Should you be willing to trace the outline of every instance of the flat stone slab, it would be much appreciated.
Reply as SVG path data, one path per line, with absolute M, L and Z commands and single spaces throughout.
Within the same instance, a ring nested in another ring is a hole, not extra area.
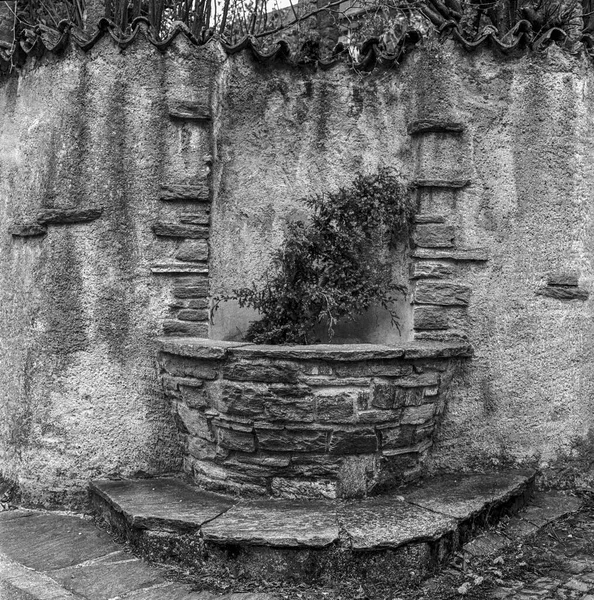
M 335 506 L 331 503 L 317 501 L 271 500 L 241 502 L 218 518 L 202 527 L 204 540 L 217 543 L 238 543 L 258 546 L 291 547 L 325 547 L 337 541 L 339 537 L 339 531 Z
M 541 492 L 536 494 L 526 509 L 519 514 L 520 518 L 537 526 L 541 527 L 566 515 L 577 512 L 581 506 L 582 502 L 579 498 L 566 495 L 560 492 Z
M 69 591 L 94 600 L 107 600 L 124 595 L 129 592 L 150 586 L 164 581 L 159 571 L 140 560 L 121 552 L 106 559 L 53 571 L 49 574 L 55 581 Z
M 204 359 L 220 359 L 225 357 L 229 349 L 242 346 L 249 345 L 247 342 L 214 340 L 198 338 L 176 337 L 167 337 L 165 338 L 159 338 L 157 342 L 160 350 L 164 352 L 181 356 Z
M 350 537 L 353 550 L 370 550 L 384 548 L 394 548 L 415 542 L 433 541 L 455 531 L 457 527 L 457 520 L 408 503 L 397 496 L 380 497 L 344 504 L 339 513 L 339 518 L 346 533 Z
M 491 504 L 504 502 L 522 493 L 534 476 L 534 474 L 525 472 L 507 472 L 498 474 L 445 475 L 428 480 L 419 489 L 404 492 L 404 497 L 410 502 L 427 509 L 460 519 L 465 519 L 475 516 Z
M 80 600 L 80 596 L 76 596 L 65 589 L 48 576 L 25 567 L 21 564 L 10 561 L 4 556 L 0 554 L 0 599 L 5 600 Z
M 224 513 L 237 502 L 232 498 L 200 490 L 177 479 L 169 478 L 129 480 L 103 480 L 92 482 L 91 489 L 118 511 L 122 513 L 131 526 L 142 529 L 195 529 Z
M 326 344 L 304 345 L 258 345 L 249 343 L 224 341 L 184 337 L 186 338 L 162 338 L 158 340 L 160 351 L 183 356 L 199 358 L 221 359 L 229 355 L 244 359 L 267 358 L 290 360 L 329 360 L 354 361 L 403 358 L 407 359 L 461 357 L 472 356 L 472 347 L 466 342 L 447 342 L 415 341 L 392 346 L 372 344 Z
M 526 508 L 506 522 L 503 530 L 493 531 L 488 531 L 480 535 L 464 546 L 464 553 L 474 557 L 482 557 L 492 555 L 511 545 L 519 542 L 535 533 L 541 528 L 554 521 L 569 514 L 577 512 L 583 503 L 577 498 L 565 495 L 560 492 L 536 492 L 530 503 Z
M 0 531 L 3 523 L 17 518 L 30 517 L 39 514 L 34 511 L 23 509 L 17 509 L 15 510 L 9 510 L 0 512 Z
M 100 557 L 121 549 L 111 539 L 108 534 L 97 529 L 92 522 L 76 517 L 50 513 L 39 513 L 30 517 L 13 519 L 6 522 L 0 520 L 0 553 L 12 560 L 34 569 L 44 571 L 62 568 Z

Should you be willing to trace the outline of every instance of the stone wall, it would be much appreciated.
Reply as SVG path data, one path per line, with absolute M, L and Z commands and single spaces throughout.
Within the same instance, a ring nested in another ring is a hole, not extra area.
M 61 501 L 83 490 L 89 478 L 113 474 L 154 473 L 181 469 L 181 446 L 168 398 L 163 397 L 155 356 L 155 339 L 163 334 L 238 339 L 254 315 L 228 302 L 207 322 L 211 297 L 263 279 L 272 251 L 281 245 L 286 220 L 307 217 L 302 198 L 350 184 L 357 173 L 391 167 L 414 185 L 418 210 L 412 240 L 400 240 L 393 253 L 394 277 L 409 289 L 399 301 L 400 331 L 379 308 L 337 332 L 336 341 L 396 344 L 409 340 L 470 342 L 476 355 L 451 382 L 449 397 L 428 465 L 434 470 L 484 468 L 505 464 L 567 465 L 574 456 L 587 466 L 594 435 L 593 323 L 594 237 L 594 139 L 592 66 L 586 56 L 570 55 L 553 44 L 544 51 L 504 57 L 485 47 L 470 54 L 448 41 L 438 44 L 429 40 L 393 68 L 358 73 L 341 63 L 328 70 L 257 59 L 247 51 L 228 56 L 214 42 L 199 49 L 182 34 L 159 50 L 142 31 L 121 47 L 106 33 L 91 47 L 66 47 L 60 56 L 32 52 L 24 67 L 0 78 L 0 348 L 0 474 L 18 482 L 26 495 L 40 502 Z
M 348 345 L 264 346 L 228 342 L 163 340 L 159 359 L 166 395 L 172 401 L 178 426 L 185 444 L 184 469 L 202 488 L 237 492 L 243 494 L 270 494 L 283 497 L 359 497 L 383 492 L 418 479 L 446 401 L 447 388 L 460 359 L 472 355 L 468 344 L 415 343 L 405 346 Z

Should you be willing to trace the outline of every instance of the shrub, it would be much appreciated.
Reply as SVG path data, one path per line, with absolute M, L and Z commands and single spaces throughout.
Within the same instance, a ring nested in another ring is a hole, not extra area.
M 380 169 L 376 174 L 357 177 L 350 187 L 305 200 L 312 213 L 310 221 L 289 222 L 284 245 L 274 253 L 263 285 L 234 290 L 232 298 L 237 299 L 241 307 L 251 307 L 262 313 L 262 318 L 250 324 L 246 334 L 247 341 L 274 344 L 291 343 L 304 344 L 313 342 L 314 332 L 319 325 L 325 326 L 331 339 L 337 322 L 341 319 L 350 319 L 365 312 L 374 304 L 379 304 L 389 311 L 393 324 L 397 325 L 397 317 L 391 306 L 397 292 L 403 292 L 405 288 L 392 280 L 392 270 L 388 258 L 388 250 L 397 234 L 408 234 L 412 208 L 409 189 L 388 169 Z

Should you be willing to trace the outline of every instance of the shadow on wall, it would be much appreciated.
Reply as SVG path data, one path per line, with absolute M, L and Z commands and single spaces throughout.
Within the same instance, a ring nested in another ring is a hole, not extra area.
M 406 295 L 399 294 L 392 308 L 397 317 L 397 323 L 393 323 L 389 311 L 380 306 L 374 307 L 362 315 L 340 320 L 335 328 L 334 334 L 331 340 L 324 325 L 320 324 L 315 333 L 316 342 L 341 344 L 352 343 L 396 344 L 413 340 L 413 313 L 408 291 Z M 210 335 L 211 339 L 235 341 L 243 340 L 250 322 L 259 320 L 260 314 L 252 308 L 240 307 L 238 301 L 230 300 L 219 304 L 217 308 L 212 311 Z M 408 286 L 409 258 L 408 245 L 401 241 L 390 253 L 394 281 L 402 285 Z M 247 280 L 246 285 L 252 285 Z

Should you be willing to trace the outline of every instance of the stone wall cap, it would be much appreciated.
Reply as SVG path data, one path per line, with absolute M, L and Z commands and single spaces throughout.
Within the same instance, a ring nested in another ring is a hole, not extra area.
M 71 44 L 85 52 L 89 51 L 106 36 L 123 51 L 141 37 L 161 51 L 166 50 L 179 37 L 185 38 L 191 45 L 202 47 L 216 43 L 222 52 L 231 55 L 244 51 L 250 52 L 258 62 L 279 64 L 287 63 L 299 66 L 312 63 L 323 71 L 346 61 L 356 70 L 371 70 L 379 65 L 388 68 L 398 64 L 403 54 L 422 44 L 423 36 L 420 31 L 413 29 L 406 31 L 398 40 L 392 53 L 382 49 L 374 37 L 361 44 L 361 59 L 355 62 L 342 44 L 337 45 L 329 58 L 305 58 L 291 51 L 287 42 L 281 39 L 271 51 L 253 35 L 249 35 L 234 45 L 227 44 L 216 37 L 201 36 L 197 38 L 184 23 L 176 22 L 166 39 L 161 39 L 153 29 L 149 20 L 144 17 L 138 17 L 133 21 L 129 32 L 124 32 L 111 21 L 105 18 L 100 19 L 93 33 L 89 38 L 65 20 L 61 21 L 56 28 L 38 25 L 27 30 L 27 37 L 6 49 L 0 48 L 0 71 L 9 71 L 11 65 L 22 65 L 29 55 L 37 56 L 46 52 L 59 55 Z M 534 31 L 530 21 L 521 20 L 508 32 L 501 37 L 495 28 L 485 28 L 472 38 L 467 38 L 465 32 L 455 21 L 444 21 L 438 30 L 442 37 L 448 37 L 464 49 L 471 51 L 483 46 L 488 46 L 504 54 L 516 55 L 518 51 L 542 50 L 554 44 L 564 47 L 580 44 L 584 49 L 590 47 L 594 42 L 589 32 L 583 32 L 575 39 L 560 28 L 553 27 L 543 31 Z
M 238 358 L 269 358 L 284 359 L 353 361 L 404 358 L 405 359 L 467 357 L 473 356 L 473 350 L 470 344 L 462 342 L 413 341 L 391 346 L 374 344 L 326 344 L 304 345 L 257 345 L 246 342 L 215 340 L 196 338 L 160 338 L 158 341 L 160 350 L 182 356 L 201 358 L 221 358 L 231 354 Z
M 249 344 L 245 342 L 233 341 L 212 340 L 203 338 L 175 337 L 169 337 L 165 338 L 158 338 L 157 342 L 159 350 L 169 353 L 187 357 L 200 358 L 223 358 L 230 349 L 247 345 Z

